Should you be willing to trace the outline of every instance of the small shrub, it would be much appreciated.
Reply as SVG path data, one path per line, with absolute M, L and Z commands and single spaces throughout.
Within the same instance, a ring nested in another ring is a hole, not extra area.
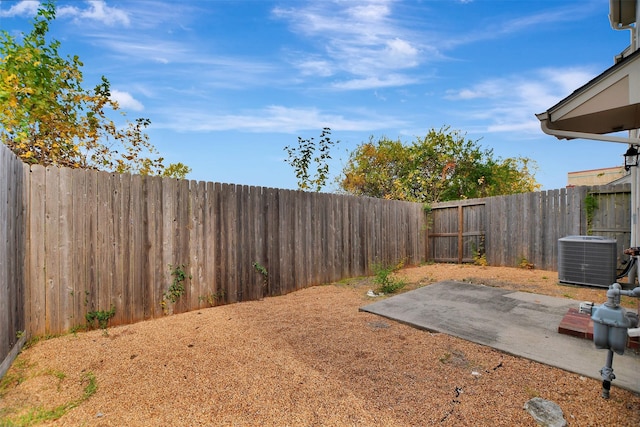
M 486 258 L 485 243 L 485 239 L 483 235 L 480 238 L 479 244 L 477 247 L 473 241 L 471 243 L 471 247 L 473 255 L 474 265 L 482 266 L 485 267 L 489 265 Z
M 488 266 L 488 263 L 486 259 L 486 254 L 482 254 L 474 253 L 474 265 L 482 266 L 484 267 Z
M 534 264 L 530 263 L 525 257 L 521 257 L 519 263 L 518 262 L 518 267 L 524 269 L 534 269 Z
M 186 265 L 182 264 L 174 266 L 169 265 L 171 272 L 171 276 L 173 276 L 173 280 L 167 291 L 163 295 L 161 305 L 166 312 L 168 302 L 174 305 L 185 292 L 185 288 L 184 283 L 187 278 L 191 280 L 192 276 L 185 273 Z
M 406 286 L 406 282 L 400 280 L 396 280 L 391 277 L 391 274 L 395 271 L 397 271 L 397 267 L 385 267 L 380 264 L 373 264 L 374 276 L 374 281 L 378 286 L 377 291 L 378 293 L 391 294 L 396 292 Z
M 110 310 L 108 311 L 103 310 L 87 312 L 85 316 L 87 323 L 87 328 L 92 330 L 95 326 L 95 322 L 97 322 L 99 328 L 103 330 L 106 333 L 109 320 L 114 317 L 115 313 L 115 306 L 111 306 Z
M 263 288 L 262 291 L 263 296 L 267 294 L 268 294 L 269 288 L 269 279 L 268 272 L 267 268 L 258 262 L 257 261 L 252 264 L 255 270 L 261 275 L 262 279 Z
M 224 296 L 224 291 L 220 290 L 222 291 L 220 291 L 216 293 L 210 293 L 206 295 L 198 297 L 199 301 L 205 301 L 210 307 L 214 307 L 217 304 L 218 300 L 222 299 Z

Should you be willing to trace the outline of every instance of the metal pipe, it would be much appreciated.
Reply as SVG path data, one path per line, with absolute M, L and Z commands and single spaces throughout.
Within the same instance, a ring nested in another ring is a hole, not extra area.
M 602 386 L 602 398 L 608 399 L 610 396 L 611 381 L 616 378 L 615 377 L 612 366 L 613 356 L 613 350 L 609 349 L 607 355 L 606 363 L 600 372 L 603 379 Z

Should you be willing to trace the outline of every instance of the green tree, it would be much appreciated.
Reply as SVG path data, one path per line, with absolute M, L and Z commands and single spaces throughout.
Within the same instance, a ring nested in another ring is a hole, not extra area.
M 145 175 L 161 175 L 184 178 L 191 169 L 181 163 L 164 166 L 163 160 L 149 140 L 145 130 L 150 124 L 149 119 L 140 118 L 126 124 L 124 128 L 117 126 L 107 115 L 117 113 L 124 115 L 117 102 L 111 98 L 109 82 L 104 76 L 94 90 L 85 90 L 82 86 L 83 76 L 81 70 L 83 65 L 78 56 L 64 58 L 59 55 L 60 42 L 46 39 L 50 22 L 54 20 L 56 12 L 54 2 L 46 2 L 41 5 L 33 22 L 33 30 L 19 39 L 2 30 L 0 35 L 0 140 L 9 147 L 26 163 L 97 169 L 120 172 L 139 173 Z
M 298 147 L 293 147 L 287 146 L 283 149 L 287 152 L 288 158 L 284 161 L 294 168 L 298 182 L 298 188 L 301 190 L 307 190 L 312 189 L 317 192 L 321 191 L 325 184 L 329 176 L 329 169 L 328 160 L 331 160 L 330 151 L 331 147 L 337 143 L 330 139 L 331 132 L 330 128 L 326 127 L 321 131 L 320 140 L 316 143 L 314 138 L 306 139 L 298 137 Z M 315 173 L 313 177 L 310 175 L 309 168 L 315 168 Z
M 348 193 L 373 197 L 429 203 L 433 202 L 528 192 L 537 190 L 540 186 L 535 180 L 534 173 L 536 166 L 532 160 L 523 157 L 502 159 L 494 157 L 493 150 L 482 150 L 477 141 L 467 140 L 465 135 L 448 127 L 444 127 L 439 130 L 431 129 L 424 138 L 418 137 L 413 143 L 406 145 L 399 140 L 393 141 L 384 137 L 376 141 L 372 138 L 366 143 L 360 145 L 352 152 L 344 169 L 340 185 L 341 189 Z

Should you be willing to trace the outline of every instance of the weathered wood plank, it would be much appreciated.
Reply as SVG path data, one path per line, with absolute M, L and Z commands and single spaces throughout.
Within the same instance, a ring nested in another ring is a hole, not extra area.
M 190 208 L 188 216 L 189 224 L 188 232 L 189 252 L 188 256 L 192 278 L 188 283 L 189 287 L 187 309 L 192 310 L 197 309 L 201 307 L 201 301 L 200 296 L 204 295 L 200 287 L 204 281 L 203 267 L 203 242 L 205 238 L 203 234 L 204 224 L 203 225 L 204 186 L 200 186 L 198 182 L 194 181 L 189 181 L 189 206 Z
M 238 200 L 236 186 L 231 184 L 222 184 L 222 196 L 221 207 L 223 211 L 223 223 L 222 227 L 224 231 L 223 252 L 223 258 L 224 272 L 223 279 L 225 283 L 226 293 L 226 301 L 230 303 L 238 302 L 238 282 L 237 257 L 237 246 L 233 243 L 238 241 L 238 228 L 236 224 L 236 215 L 238 211 Z
M 295 255 L 294 251 L 295 227 L 295 206 L 293 202 L 293 192 L 290 190 L 280 190 L 279 195 L 279 222 L 281 226 L 279 230 L 280 260 L 280 292 L 287 293 L 294 289 L 296 284 L 294 273 L 293 263 Z
M 209 182 L 205 184 L 204 227 L 204 236 L 203 240 L 204 254 L 205 280 L 203 293 L 205 298 L 205 304 L 210 305 L 219 304 L 222 296 L 219 292 L 216 274 L 216 268 L 218 247 L 217 246 L 218 242 L 217 237 L 219 234 L 219 229 L 217 226 L 217 210 L 216 206 L 217 202 L 214 184 Z
M 127 324 L 132 322 L 131 314 L 133 310 L 131 303 L 131 286 L 129 282 L 129 266 L 132 256 L 130 242 L 130 235 L 132 234 L 131 223 L 131 174 L 116 174 L 114 178 L 114 236 L 116 240 L 116 247 L 114 275 L 114 279 L 112 285 L 112 302 L 115 309 L 115 314 L 109 323 L 114 325 Z
M 99 270 L 100 264 L 99 242 L 98 223 L 98 211 L 102 208 L 99 204 L 98 195 L 98 186 L 99 174 L 95 171 L 84 171 L 86 198 L 85 210 L 84 215 L 86 240 L 85 247 L 86 252 L 83 256 L 85 263 L 85 280 L 84 289 L 80 296 L 82 303 L 81 311 L 82 315 L 80 321 L 84 323 L 86 320 L 86 313 L 96 309 L 96 303 L 98 296 Z
M 184 287 L 184 293 L 176 300 L 175 313 L 181 313 L 189 310 L 189 303 L 191 295 L 194 267 L 193 262 L 189 257 L 190 253 L 189 228 L 191 223 L 189 216 L 189 212 L 191 211 L 189 181 L 185 180 L 175 180 L 175 190 L 174 197 L 176 201 L 176 215 L 173 254 L 172 252 L 173 264 L 176 266 L 182 266 L 182 270 L 187 275 L 182 284 Z M 173 283 L 173 277 L 169 282 Z
M 59 220 L 60 216 L 59 211 L 59 170 L 54 167 L 47 167 L 45 170 L 45 176 L 46 184 L 44 197 L 45 199 L 45 216 L 44 235 L 46 251 L 46 256 L 44 260 L 45 276 L 45 329 L 46 333 L 51 333 L 62 330 L 59 311 L 60 303 L 59 234 Z
M 145 267 L 147 247 L 146 249 L 145 235 L 147 228 L 144 213 L 144 201 L 143 178 L 139 175 L 132 175 L 130 183 L 130 217 L 128 218 L 129 228 L 129 245 L 130 251 L 129 255 L 130 261 L 128 265 L 127 278 L 127 282 L 130 289 L 128 301 L 130 307 L 128 314 L 130 322 L 136 322 L 144 319 L 144 307 Z
M 282 294 L 281 263 L 280 264 L 281 254 L 282 240 L 280 239 L 281 233 L 280 229 L 283 224 L 280 221 L 280 204 L 281 190 L 269 188 L 267 192 L 267 219 L 266 240 L 267 254 L 266 263 L 269 273 L 269 279 L 267 295 L 273 296 Z
M 12 325 L 11 306 L 15 304 L 12 292 L 14 286 L 11 282 L 13 279 L 10 265 L 11 259 L 8 254 L 14 249 L 13 241 L 9 237 L 10 230 L 13 226 L 13 221 L 14 209 L 9 202 L 11 186 L 13 186 L 11 172 L 11 160 L 8 151 L 5 147 L 0 147 L 0 236 L 4 236 L 0 241 L 0 361 L 1 363 L 11 350 L 12 344 L 11 340 L 12 330 Z
M 164 301 L 166 310 L 172 312 L 175 307 L 170 301 L 163 300 L 163 296 L 168 290 L 171 285 L 173 277 L 170 272 L 182 261 L 175 259 L 175 250 L 177 227 L 177 211 L 176 188 L 177 180 L 173 179 L 164 179 L 161 181 L 162 189 L 162 204 L 156 207 L 157 211 L 161 211 L 160 219 L 162 224 L 161 228 L 162 232 L 159 242 L 162 248 L 162 268 L 157 277 L 157 285 L 154 293 L 159 301 Z
M 92 289 L 88 298 L 88 312 L 106 310 L 110 310 L 111 299 L 110 294 L 114 254 L 113 253 L 113 230 L 111 174 L 104 172 L 98 172 L 96 177 L 97 181 L 96 196 L 97 211 L 96 220 L 97 237 L 95 250 L 96 266 L 96 272 L 95 281 L 92 285 Z
M 164 253 L 163 240 L 163 179 L 156 177 L 145 177 L 143 188 L 146 192 L 147 196 L 145 205 L 146 209 L 145 213 L 147 222 L 146 233 L 146 239 L 147 255 L 145 265 L 145 270 L 146 276 L 143 294 L 145 319 L 155 318 L 162 315 L 161 303 L 166 281 L 167 279 L 165 275 L 168 271 L 168 266 L 165 262 L 163 257 Z
M 237 210 L 235 214 L 237 230 L 238 244 L 234 245 L 236 260 L 236 268 L 238 272 L 238 301 L 248 300 L 250 297 L 250 270 L 254 261 L 250 247 L 250 234 L 249 221 L 251 214 L 249 207 L 249 187 L 244 185 L 242 186 L 237 186 Z
M 72 327 L 79 327 L 85 324 L 85 313 L 84 304 L 86 285 L 88 280 L 86 267 L 87 263 L 86 256 L 88 252 L 87 243 L 86 221 L 87 201 L 85 173 L 80 169 L 73 169 L 71 173 L 73 201 L 73 209 L 71 213 L 71 221 L 73 225 L 72 236 L 72 250 L 68 260 L 71 262 L 71 269 L 74 279 L 72 283 L 71 296 L 72 303 L 69 314 L 71 318 L 71 323 Z

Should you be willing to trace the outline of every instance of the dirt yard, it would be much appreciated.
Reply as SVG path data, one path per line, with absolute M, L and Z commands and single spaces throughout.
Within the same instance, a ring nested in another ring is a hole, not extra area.
M 35 343 L 19 356 L 0 387 L 0 425 L 111 426 L 407 426 L 430 425 L 457 426 L 536 426 L 533 419 L 522 406 L 535 395 L 558 403 L 570 426 L 640 425 L 640 397 L 613 386 L 610 400 L 600 398 L 600 382 L 442 334 L 424 332 L 368 313 L 358 312 L 358 308 L 372 301 L 365 293 L 376 286 L 366 277 L 298 291 L 286 296 L 207 309 L 127 326 L 68 335 Z M 452 279 L 574 299 L 577 305 L 581 300 L 604 301 L 604 290 L 557 285 L 557 273 L 537 270 L 438 264 L 405 269 L 397 273 L 410 283 L 406 290 Z M 636 302 L 628 299 L 627 306 L 636 307 Z

